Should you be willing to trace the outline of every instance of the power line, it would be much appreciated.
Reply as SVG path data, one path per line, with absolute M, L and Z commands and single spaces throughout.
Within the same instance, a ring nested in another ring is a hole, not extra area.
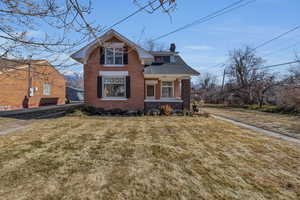
M 72 5 L 75 9 L 83 21 L 88 30 L 93 36 L 100 45 L 102 45 L 102 41 L 100 41 L 91 25 L 88 23 L 83 14 L 80 8 L 79 3 L 75 0 L 74 0 L 75 2 L 74 4 L 73 0 L 69 0 Z M 122 23 L 140 12 L 146 8 L 150 6 L 157 1 L 160 1 L 158 0 L 154 0 L 141 7 L 140 8 L 129 15 L 121 19 L 110 26 L 100 31 L 99 33 L 103 33 L 103 32 L 108 30 Z M 163 1 L 165 2 L 158 4 L 160 5 L 154 8 L 152 9 L 155 10 L 156 10 L 161 7 L 169 1 Z
M 264 69 L 276 67 L 281 66 L 293 64 L 298 63 L 300 64 L 300 60 L 298 60 L 294 61 L 288 62 L 277 64 L 266 66 L 260 67 L 259 70 Z
M 262 55 L 263 57 L 268 56 L 281 52 L 292 48 L 298 46 L 296 45 L 300 44 L 300 41 L 299 41 L 295 43 L 286 47 L 281 48 L 275 51 L 265 54 Z
M 110 26 L 101 31 L 102 32 L 104 32 L 122 23 L 132 17 L 145 9 L 150 6 L 157 1 L 159 0 L 154 0 L 141 7 L 129 15 L 121 19 Z M 164 1 L 163 4 L 162 3 L 159 7 L 166 3 L 168 1 Z
M 185 25 L 172 31 L 162 35 L 152 40 L 153 41 L 155 41 L 168 36 L 175 33 L 183 30 L 195 25 L 203 23 L 208 21 L 217 17 L 225 14 L 230 12 L 234 10 L 245 6 L 256 1 L 257 0 L 252 0 L 242 4 L 241 3 L 245 2 L 247 0 L 242 0 L 238 1 L 229 5 L 206 16 L 196 20 L 191 23 Z M 241 5 L 239 5 L 240 3 Z
M 298 26 L 297 26 L 277 36 L 271 39 L 260 44 L 250 51 L 251 52 L 252 52 L 258 49 L 259 48 L 260 48 L 267 45 L 268 44 L 285 36 L 286 35 L 290 34 L 290 33 L 295 31 L 299 29 L 300 29 L 300 25 Z M 225 63 L 221 63 L 212 67 L 214 68 L 219 66 L 220 65 L 220 67 L 223 67 L 223 65 L 221 65 Z
M 264 46 L 274 41 L 283 37 L 288 34 L 297 30 L 300 29 L 300 25 L 298 26 L 297 26 L 289 30 L 288 31 L 281 34 L 265 42 L 264 42 L 253 49 L 252 51 L 256 51 L 255 50 Z
M 282 63 L 276 64 L 264 66 L 257 68 L 257 70 L 259 70 L 271 68 L 277 67 L 284 66 L 292 64 L 296 64 L 296 63 L 300 64 L 300 60 L 295 60 L 297 61 L 293 61 Z M 223 79 L 222 83 L 224 80 L 225 75 L 224 74 L 222 75 L 216 76 L 219 78 L 223 77 Z

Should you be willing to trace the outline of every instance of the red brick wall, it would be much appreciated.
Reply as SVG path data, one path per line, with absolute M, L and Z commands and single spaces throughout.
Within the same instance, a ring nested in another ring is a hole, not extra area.
M 84 77 L 85 97 L 85 101 L 86 105 L 101 108 L 109 109 L 116 108 L 120 108 L 124 110 L 140 110 L 144 109 L 144 78 L 143 73 L 144 67 L 141 63 L 138 58 L 137 52 L 129 47 L 128 60 L 128 64 L 122 67 L 106 67 L 100 64 L 100 48 L 96 48 L 90 55 L 87 64 L 84 65 Z M 131 81 L 131 95 L 128 100 L 116 101 L 117 100 L 112 101 L 102 100 L 97 97 L 97 77 L 100 71 L 128 71 Z M 113 39 L 114 42 L 119 40 Z
M 191 90 L 191 80 L 189 79 L 185 79 L 181 81 L 182 83 L 181 93 L 183 102 L 183 108 L 189 110 L 190 110 L 190 106 Z
M 28 103 L 28 107 L 38 107 L 40 102 L 41 98 L 58 98 L 58 104 L 65 104 L 65 82 L 64 77 L 53 68 L 53 67 L 45 65 L 45 66 L 33 66 L 31 75 L 32 79 L 32 87 L 38 90 L 34 92 L 34 96 L 29 98 Z M 28 81 L 27 68 L 23 68 L 19 70 L 10 71 L 6 73 L 0 74 L 0 87 L 1 85 L 0 94 L 0 110 L 8 110 L 19 109 L 23 108 L 23 102 L 24 98 L 28 95 Z M 43 84 L 47 83 L 51 84 L 51 96 L 43 96 Z

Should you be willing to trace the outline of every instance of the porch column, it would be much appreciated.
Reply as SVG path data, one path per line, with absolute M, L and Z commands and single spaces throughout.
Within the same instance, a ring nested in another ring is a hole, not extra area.
M 175 92 L 174 96 L 179 99 L 181 98 L 180 91 L 180 80 L 176 79 L 174 82 L 174 92 Z
M 155 99 L 159 100 L 161 97 L 161 80 L 158 80 L 157 84 L 154 86 L 156 87 L 155 92 Z
M 185 109 L 190 110 L 190 106 L 191 92 L 191 80 L 189 79 L 185 79 L 181 80 L 181 85 L 182 83 L 181 90 L 181 97 L 183 101 L 183 109 Z

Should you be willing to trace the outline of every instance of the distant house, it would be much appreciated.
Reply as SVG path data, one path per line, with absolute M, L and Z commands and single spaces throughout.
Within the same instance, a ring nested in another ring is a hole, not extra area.
M 27 60 L 15 60 L 1 59 L 0 62 L 0 110 L 12 110 L 50 105 L 65 104 L 65 80 L 63 76 L 51 65 L 45 60 L 31 60 L 30 62 Z
M 114 30 L 110 30 L 96 40 L 75 53 L 71 57 L 84 65 L 84 81 L 85 103 L 90 106 L 107 109 L 113 109 L 117 108 L 125 110 L 143 110 L 156 109 L 163 105 L 169 105 L 175 109 L 190 109 L 191 81 L 191 76 L 198 76 L 198 72 L 186 64 L 176 51 L 176 45 L 172 44 L 169 51 L 147 51 L 120 34 Z
M 80 101 L 84 101 L 84 90 L 82 88 L 78 88 L 70 86 L 67 86 L 66 89 L 66 97 L 68 101 L 73 102 Z

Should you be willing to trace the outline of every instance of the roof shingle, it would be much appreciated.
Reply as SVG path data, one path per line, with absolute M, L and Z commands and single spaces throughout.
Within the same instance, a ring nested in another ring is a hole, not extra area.
M 166 63 L 159 65 L 152 65 L 145 67 L 144 72 L 144 74 L 150 75 L 151 74 L 156 75 L 160 74 L 175 75 L 179 74 L 192 75 L 196 76 L 200 74 L 200 73 L 195 70 L 185 63 L 183 59 L 178 55 L 176 55 L 175 58 L 175 62 L 173 63 Z

